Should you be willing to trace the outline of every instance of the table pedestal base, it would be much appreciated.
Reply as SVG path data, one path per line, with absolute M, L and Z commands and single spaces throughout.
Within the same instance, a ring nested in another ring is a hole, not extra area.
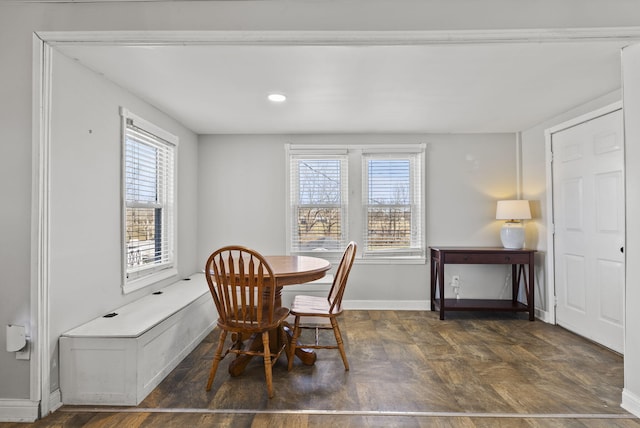
M 241 375 L 253 357 L 250 355 L 238 355 L 230 364 L 228 370 L 230 375 L 233 377 Z M 304 365 L 310 366 L 314 364 L 317 358 L 317 354 L 312 349 L 296 348 L 295 356 L 296 356 L 301 360 Z M 246 350 L 261 351 L 263 347 L 261 335 L 257 334 L 252 334 L 247 340 Z M 275 330 L 270 335 L 270 343 L 275 343 L 274 349 L 279 349 L 280 344 L 279 335 Z M 283 326 L 288 342 L 285 351 L 288 358 L 288 348 L 294 332 L 287 326 Z M 240 342 L 242 344 L 242 337 Z

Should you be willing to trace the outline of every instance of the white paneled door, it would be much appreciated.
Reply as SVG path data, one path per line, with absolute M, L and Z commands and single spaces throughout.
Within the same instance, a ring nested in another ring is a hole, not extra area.
M 624 247 L 625 226 L 624 205 L 624 150 L 622 110 L 618 109 L 552 133 L 551 137 L 553 186 L 553 211 L 555 228 L 554 243 L 555 260 L 556 314 L 557 324 L 623 354 L 624 290 L 625 286 Z

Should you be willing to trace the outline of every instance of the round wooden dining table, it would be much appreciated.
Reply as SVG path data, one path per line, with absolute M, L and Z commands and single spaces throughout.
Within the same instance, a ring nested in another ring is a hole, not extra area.
M 277 255 L 273 256 L 264 256 L 266 260 L 272 268 L 276 281 L 276 307 L 280 307 L 282 303 L 281 297 L 282 287 L 290 285 L 307 283 L 324 277 L 331 266 L 330 262 L 322 258 L 306 256 L 286 256 Z M 241 374 L 252 357 L 245 355 L 240 355 L 229 364 L 229 372 L 233 377 Z M 316 354 L 311 350 L 298 348 L 295 355 L 300 358 L 303 363 L 307 365 L 313 365 L 316 359 Z M 255 335 L 248 339 L 247 347 L 251 349 L 259 349 L 263 346 L 260 338 Z M 277 343 L 279 339 L 280 335 L 275 332 L 270 337 L 271 343 Z M 287 332 L 290 338 L 292 332 Z

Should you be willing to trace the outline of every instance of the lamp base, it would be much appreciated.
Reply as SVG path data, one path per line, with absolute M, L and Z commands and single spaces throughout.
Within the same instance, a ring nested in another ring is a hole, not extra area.
M 508 221 L 502 226 L 500 235 L 502 242 L 504 248 L 511 249 L 522 249 L 524 246 L 525 235 L 525 231 L 524 227 L 522 223 L 517 221 Z

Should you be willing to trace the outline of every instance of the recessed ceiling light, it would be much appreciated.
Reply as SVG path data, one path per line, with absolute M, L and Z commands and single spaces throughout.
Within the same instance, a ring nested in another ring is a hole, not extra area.
M 274 93 L 268 95 L 268 98 L 270 101 L 278 103 L 283 102 L 286 100 L 286 96 L 282 94 Z

